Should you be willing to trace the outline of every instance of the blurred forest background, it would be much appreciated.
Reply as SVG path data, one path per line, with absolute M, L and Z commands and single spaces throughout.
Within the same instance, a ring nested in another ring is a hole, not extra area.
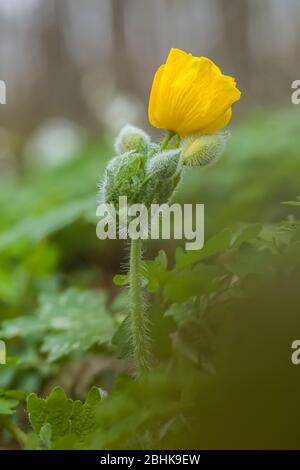
M 290 105 L 290 83 L 297 78 L 300 42 L 300 4 L 298 0 L 186 0 L 18 0 L 0 0 L 0 78 L 7 82 L 7 105 L 0 108 L 0 120 L 2 126 L 24 138 L 49 117 L 63 117 L 71 120 L 89 131 L 97 132 L 108 127 L 118 127 L 126 121 L 146 121 L 146 109 L 152 78 L 155 70 L 165 59 L 170 47 L 177 47 L 191 52 L 195 55 L 208 55 L 226 72 L 236 77 L 240 88 L 244 92 L 239 111 L 270 105 Z

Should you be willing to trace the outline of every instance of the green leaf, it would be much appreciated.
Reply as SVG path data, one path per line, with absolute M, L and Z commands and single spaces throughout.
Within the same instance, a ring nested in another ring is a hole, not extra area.
M 0 396 L 0 415 L 10 415 L 14 414 L 19 403 L 19 401 L 15 399 L 6 397 L 4 396 Z
M 79 443 L 83 443 L 87 437 L 92 433 L 96 427 L 97 408 L 102 399 L 102 394 L 100 388 L 94 387 L 90 390 L 84 403 L 78 400 L 74 401 L 67 397 L 63 389 L 59 387 L 53 389 L 48 398 L 46 399 L 39 398 L 36 394 L 30 394 L 27 400 L 28 411 L 31 425 L 35 433 L 38 434 L 39 447 L 49 449 L 55 447 L 55 442 L 61 438 L 70 440 Z
M 231 248 L 238 248 L 241 244 L 250 240 L 257 237 L 260 233 L 262 229 L 262 225 L 260 224 L 251 224 L 253 225 L 248 225 L 244 227 L 234 236 L 232 241 Z
M 162 268 L 166 270 L 167 268 L 168 261 L 167 260 L 167 256 L 165 252 L 166 251 L 160 250 L 156 258 L 155 259 L 158 265 Z
M 12 227 L 2 233 L 0 237 L 0 251 L 19 241 L 29 241 L 36 242 L 43 239 L 66 226 L 71 224 L 81 216 L 83 216 L 94 203 L 94 200 L 90 197 L 74 201 L 68 202 L 38 216 L 25 218 Z
M 47 423 L 41 427 L 38 437 L 39 447 L 42 449 L 51 449 L 52 432 L 52 428 L 51 424 Z
M 125 317 L 128 310 L 129 300 L 129 294 L 128 289 L 120 289 L 118 293 L 111 303 L 110 307 L 113 313 L 115 313 L 117 317 L 121 320 Z
M 169 277 L 164 290 L 165 297 L 173 302 L 184 302 L 191 297 L 212 293 L 217 289 L 217 284 L 216 279 L 220 272 L 218 266 L 209 266 L 204 264 L 196 266 L 194 269 L 186 269 L 180 272 L 180 274 L 175 270 L 169 273 Z
M 0 415 L 10 415 L 14 414 L 18 405 L 20 401 L 25 400 L 27 393 L 20 390 L 7 390 L 3 388 L 0 388 Z
M 94 386 L 89 392 L 85 402 L 85 404 L 78 400 L 74 402 L 73 412 L 71 419 L 71 425 L 70 432 L 76 436 L 80 441 L 84 441 L 86 436 L 93 432 L 96 427 L 96 415 L 95 411 L 102 399 L 102 393 L 100 389 Z
M 259 252 L 247 246 L 247 249 L 241 252 L 237 252 L 229 259 L 225 261 L 225 265 L 228 270 L 239 277 L 240 279 L 244 279 L 245 277 L 250 275 L 255 276 L 256 280 L 263 278 L 271 277 L 274 273 L 274 259 L 269 251 Z
M 156 291 L 160 280 L 163 278 L 166 273 L 167 265 L 167 258 L 166 253 L 162 250 L 160 250 L 157 256 L 154 260 L 147 260 L 143 262 L 145 279 L 142 280 L 143 286 L 148 283 L 148 291 L 152 292 Z M 119 286 L 125 285 L 129 284 L 129 273 L 125 274 L 119 274 L 114 276 L 114 283 Z
M 119 286 L 128 285 L 129 283 L 129 273 L 125 274 L 118 274 L 114 276 L 113 281 L 115 285 Z
M 48 293 L 41 296 L 40 300 L 40 304 L 35 315 L 31 315 L 9 320 L 3 322 L 3 327 L 0 335 L 4 338 L 20 337 L 27 338 L 30 336 L 42 338 L 41 351 L 46 353 L 50 362 L 56 361 L 62 357 L 78 351 L 82 353 L 95 345 L 100 345 L 108 343 L 111 339 L 115 330 L 114 322 L 106 306 L 106 297 L 102 291 L 82 291 L 72 288 L 67 290 L 59 296 L 55 293 Z
M 1 388 L 0 389 L 0 396 L 4 396 L 4 395 L 8 398 L 17 399 L 15 400 L 21 401 L 26 400 L 28 393 L 22 390 L 8 390 Z
M 56 387 L 58 388 L 53 389 L 49 397 L 45 400 L 40 398 L 35 394 L 30 394 L 27 400 L 27 405 L 31 424 L 34 431 L 39 434 L 44 425 L 47 424 L 51 425 L 52 435 L 54 439 L 60 436 L 63 436 L 70 431 L 70 420 L 73 409 L 73 401 L 67 398 L 63 388 Z
M 168 276 L 167 265 L 167 258 L 166 253 L 162 249 L 154 260 L 144 261 L 145 271 L 145 276 L 148 284 L 148 288 L 149 292 L 156 292 L 165 282 Z
M 210 239 L 205 243 L 203 249 L 199 250 L 185 252 L 181 249 L 176 249 L 176 268 L 184 268 L 216 254 L 226 250 L 230 248 L 232 237 L 232 233 L 229 229 L 225 229 L 219 233 L 215 236 Z
M 115 353 L 118 358 L 122 358 L 126 357 L 130 354 L 131 348 L 131 343 L 130 339 L 131 335 L 130 330 L 130 322 L 129 315 L 125 317 L 125 318 L 117 330 L 112 339 L 112 343 L 115 348 Z

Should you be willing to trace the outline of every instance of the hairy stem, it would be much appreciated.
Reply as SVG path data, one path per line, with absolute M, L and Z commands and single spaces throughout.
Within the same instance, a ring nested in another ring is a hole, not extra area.
M 130 321 L 132 345 L 133 349 L 133 354 L 136 376 L 139 377 L 146 373 L 150 367 L 150 341 L 148 329 L 149 325 L 149 321 L 145 308 L 142 290 L 143 269 L 142 266 L 142 242 L 140 238 L 136 240 L 131 240 L 130 265 Z

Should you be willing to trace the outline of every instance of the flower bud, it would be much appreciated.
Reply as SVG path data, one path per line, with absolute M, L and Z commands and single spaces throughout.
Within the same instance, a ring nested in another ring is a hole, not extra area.
M 182 140 L 182 161 L 184 165 L 191 166 L 203 166 L 215 163 L 220 158 L 224 151 L 228 138 L 230 134 L 226 131 L 213 134 L 207 134 L 189 137 Z
M 129 152 L 128 153 L 115 157 L 108 163 L 102 183 L 100 186 L 100 200 L 106 203 L 113 204 L 116 208 L 119 196 L 127 196 L 129 202 L 134 202 L 139 192 L 140 185 L 145 177 L 145 157 L 140 154 Z
M 157 154 L 150 160 L 148 160 L 146 175 L 147 175 L 147 183 L 145 186 L 145 193 L 147 204 L 156 203 L 165 203 L 170 199 L 179 182 L 181 173 L 180 157 L 181 151 L 180 149 L 176 149 L 172 150 L 164 151 Z
M 158 179 L 163 183 L 166 178 L 170 178 L 177 172 L 178 168 L 181 151 L 181 149 L 172 149 L 174 150 L 169 150 L 161 152 L 155 155 L 149 162 L 147 170 L 150 173 Z
M 148 149 L 150 142 L 150 137 L 142 130 L 138 128 L 131 125 L 125 125 L 121 130 L 115 142 L 115 149 L 118 154 L 122 154 L 123 153 L 132 151 L 144 154 L 148 151 Z
M 148 149 L 148 157 L 149 159 L 153 158 L 153 157 L 160 152 L 160 145 L 155 143 L 150 143 Z

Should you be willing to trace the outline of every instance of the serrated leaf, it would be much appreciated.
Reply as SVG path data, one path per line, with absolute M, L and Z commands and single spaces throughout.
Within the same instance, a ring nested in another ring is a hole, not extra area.
M 27 394 L 24 392 L 20 390 L 7 390 L 1 387 L 0 392 L 0 415 L 10 415 L 14 414 L 19 403 L 21 401 L 25 399 Z
M 72 434 L 75 434 L 80 441 L 84 440 L 86 436 L 90 434 L 94 431 L 96 427 L 95 410 L 101 401 L 102 397 L 101 391 L 97 387 L 93 387 L 89 392 L 85 404 L 78 400 L 74 402 L 74 406 L 72 415 L 71 420 L 71 426 L 70 430 Z
M 60 436 L 63 436 L 69 432 L 70 428 L 70 420 L 73 409 L 73 401 L 67 397 L 63 389 L 58 387 L 53 389 L 49 397 L 45 400 L 40 398 L 35 394 L 30 394 L 27 400 L 27 405 L 31 424 L 33 429 L 36 433 L 40 433 L 42 427 L 46 424 L 51 424 L 52 434 L 54 439 Z
M 94 387 L 90 390 L 84 403 L 79 400 L 74 401 L 67 397 L 63 389 L 59 387 L 52 390 L 48 398 L 44 399 L 40 398 L 35 394 L 31 394 L 27 400 L 27 404 L 30 421 L 34 432 L 38 434 L 39 447 L 49 449 L 55 447 L 55 442 L 60 439 L 74 441 L 81 443 L 93 432 L 96 427 L 96 411 L 102 399 L 102 393 L 99 388 Z
M 114 322 L 106 307 L 106 297 L 102 291 L 81 291 L 72 288 L 59 295 L 52 293 L 48 293 L 41 296 L 40 301 L 40 305 L 35 315 L 27 316 L 3 322 L 3 327 L 1 333 L 2 338 L 37 336 L 42 339 L 41 351 L 48 355 L 48 359 L 51 363 L 64 356 L 78 351 L 83 352 L 95 345 L 101 345 L 109 342 L 115 330 Z

